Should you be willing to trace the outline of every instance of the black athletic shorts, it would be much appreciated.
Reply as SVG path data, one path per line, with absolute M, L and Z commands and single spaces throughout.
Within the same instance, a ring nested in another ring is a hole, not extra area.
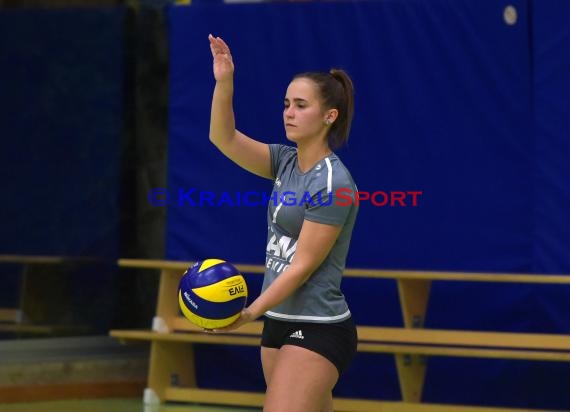
M 280 348 L 284 345 L 292 345 L 306 348 L 323 356 L 335 365 L 340 375 L 347 369 L 356 353 L 357 345 L 357 331 L 352 318 L 336 323 L 324 323 L 292 322 L 276 320 L 265 317 L 261 346 L 271 348 Z

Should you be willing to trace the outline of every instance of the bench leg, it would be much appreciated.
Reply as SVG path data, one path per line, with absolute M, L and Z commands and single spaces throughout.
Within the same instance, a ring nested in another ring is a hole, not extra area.
M 160 317 L 168 322 L 171 319 L 179 315 L 180 311 L 178 303 L 178 288 L 182 274 L 179 270 L 165 269 L 161 271 L 156 312 L 156 316 Z M 168 325 L 170 329 L 172 325 Z
M 404 324 L 406 328 L 419 328 L 423 327 L 431 283 L 431 280 L 400 279 L 398 282 L 398 288 Z M 407 402 L 421 402 L 422 393 L 426 369 L 426 360 L 424 356 L 414 355 L 399 354 L 395 356 L 402 396 L 403 400 Z
M 149 403 L 163 402 L 165 399 L 165 392 L 167 388 L 179 386 L 182 387 L 196 387 L 196 382 L 193 345 L 187 343 L 167 342 L 153 341 L 151 347 L 148 382 L 148 387 L 145 395 L 149 397 Z

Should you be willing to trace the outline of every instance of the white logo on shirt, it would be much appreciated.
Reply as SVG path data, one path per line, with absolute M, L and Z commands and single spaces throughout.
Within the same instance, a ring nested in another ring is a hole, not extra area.
M 281 186 L 281 182 L 279 178 L 276 178 L 275 182 L 275 186 L 279 187 Z
M 287 236 L 282 236 L 277 242 L 277 238 L 275 234 L 273 234 L 268 243 L 266 249 L 266 253 L 271 253 L 275 256 L 290 261 L 296 250 L 297 241 Z

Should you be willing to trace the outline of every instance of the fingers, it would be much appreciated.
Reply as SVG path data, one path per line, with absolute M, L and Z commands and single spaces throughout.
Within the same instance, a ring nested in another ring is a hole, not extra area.
M 243 322 L 241 318 L 239 318 L 231 324 L 227 326 L 221 328 L 209 329 L 202 330 L 206 333 L 216 334 L 217 333 L 226 333 L 236 329 L 241 326 Z
M 227 332 L 228 330 L 228 328 L 226 327 L 222 328 L 214 329 L 203 329 L 203 333 L 204 332 L 208 334 L 221 333 Z
M 217 38 L 223 49 L 224 49 L 229 55 L 230 51 L 229 47 L 222 38 L 219 37 Z
M 219 37 L 214 37 L 211 33 L 210 35 L 209 33 L 208 38 L 210 42 L 210 46 L 212 51 L 212 53 L 219 54 L 226 54 L 230 55 L 230 50 L 228 45 Z
M 220 328 L 214 329 L 204 329 L 205 334 L 206 333 L 213 334 L 222 333 L 226 333 L 234 329 L 235 329 L 235 327 L 231 327 L 229 326 L 227 327 Z
M 219 53 L 219 46 L 217 45 L 217 41 L 215 37 L 211 34 L 209 34 L 208 37 L 210 43 L 210 47 L 213 55 Z

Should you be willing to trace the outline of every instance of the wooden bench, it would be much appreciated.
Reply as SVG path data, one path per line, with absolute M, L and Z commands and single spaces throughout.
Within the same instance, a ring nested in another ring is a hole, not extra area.
M 523 409 L 491 408 L 421 403 L 426 370 L 425 356 L 444 356 L 551 361 L 570 361 L 570 336 L 559 334 L 522 333 L 424 329 L 423 325 L 432 281 L 453 281 L 564 284 L 570 284 L 570 276 L 399 271 L 347 269 L 344 276 L 353 277 L 396 280 L 404 323 L 404 328 L 365 326 L 358 326 L 359 342 L 357 351 L 394 354 L 402 396 L 401 402 L 335 398 L 335 410 L 357 412 L 450 411 L 523 411 Z M 151 330 L 111 330 L 110 335 L 124 341 L 150 341 L 150 361 L 147 388 L 144 395 L 145 403 L 157 403 L 171 401 L 260 407 L 263 403 L 263 393 L 225 390 L 201 389 L 196 384 L 193 343 L 259 346 L 262 324 L 259 320 L 227 334 L 205 334 L 180 315 L 176 298 L 178 285 L 181 275 L 192 262 L 152 261 L 123 259 L 118 262 L 120 267 L 161 270 L 156 316 Z M 263 273 L 264 267 L 255 265 L 236 265 L 242 273 Z
M 47 288 L 54 285 L 59 286 L 66 280 L 64 276 L 72 269 L 94 265 L 104 265 L 116 270 L 115 262 L 89 257 L 22 255 L 0 255 L 0 264 L 9 267 L 9 272 L 19 276 L 13 293 L 16 298 L 13 307 L 0 307 L 0 340 L 5 335 L 9 338 L 0 342 L 0 403 L 25 402 L 70 399 L 84 399 L 135 396 L 143 390 L 144 383 L 137 372 L 144 369 L 147 359 L 139 355 L 138 351 L 125 351 L 123 346 L 116 350 L 117 342 L 107 337 L 85 336 L 93 333 L 90 325 L 62 324 L 37 320 L 34 315 L 39 311 L 36 300 L 38 287 L 37 281 L 40 276 L 45 281 L 45 275 L 49 274 L 48 280 L 53 283 L 44 282 Z M 35 339 L 10 339 L 14 337 Z M 44 289 L 51 293 L 54 289 Z M 43 302 L 40 308 L 48 305 Z
M 67 334 L 86 330 L 86 327 L 69 327 L 62 325 L 35 324 L 28 315 L 27 311 L 31 305 L 27 296 L 26 290 L 32 268 L 40 266 L 59 266 L 81 264 L 90 264 L 100 262 L 100 259 L 85 257 L 48 256 L 32 255 L 0 255 L 0 265 L 12 265 L 17 267 L 19 271 L 19 281 L 18 302 L 17 307 L 0 307 L 0 333 L 5 333 L 16 334 L 17 336 L 26 335 L 48 335 Z
M 20 266 L 20 290 L 18 293 L 18 307 L 8 308 L 0 308 L 0 332 L 9 333 L 13 333 L 17 335 L 29 334 L 48 335 L 53 333 L 53 328 L 45 325 L 35 325 L 28 322 L 24 312 L 25 298 L 24 294 L 26 279 L 28 275 L 29 267 L 33 265 L 45 265 L 60 264 L 64 261 L 62 257 L 42 256 L 10 255 L 0 255 L 0 264 L 8 264 Z

